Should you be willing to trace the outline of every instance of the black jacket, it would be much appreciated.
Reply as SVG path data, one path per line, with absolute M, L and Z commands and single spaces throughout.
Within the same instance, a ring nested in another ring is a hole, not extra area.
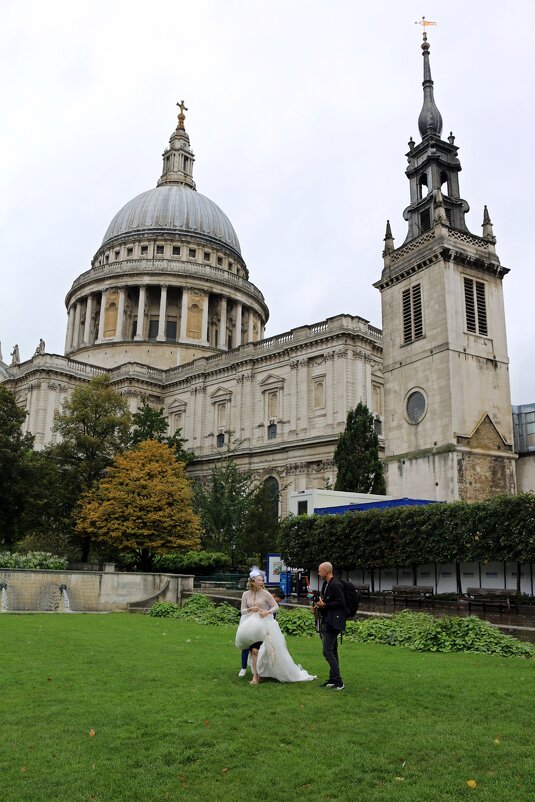
M 334 577 L 328 582 L 324 581 L 321 592 L 321 596 L 325 603 L 325 607 L 321 609 L 322 623 L 339 632 L 344 632 L 346 624 L 346 607 L 344 590 L 341 581 Z

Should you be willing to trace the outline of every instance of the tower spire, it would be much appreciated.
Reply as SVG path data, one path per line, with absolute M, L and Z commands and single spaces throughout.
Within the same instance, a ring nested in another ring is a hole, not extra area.
M 191 150 L 189 136 L 185 129 L 185 116 L 184 112 L 188 110 L 183 100 L 176 104 L 180 110 L 178 115 L 177 126 L 169 141 L 169 146 L 163 154 L 163 171 L 156 186 L 180 184 L 187 186 L 194 190 L 196 186 L 192 176 L 193 165 L 195 157 Z
M 423 36 L 423 42 L 421 46 L 423 53 L 423 96 L 424 94 L 423 105 L 418 120 L 418 124 L 420 133 L 423 138 L 431 134 L 441 135 L 443 123 L 442 118 L 434 99 L 433 86 L 434 84 L 431 76 L 430 59 L 429 54 L 430 46 L 427 40 L 427 35 L 424 29 Z

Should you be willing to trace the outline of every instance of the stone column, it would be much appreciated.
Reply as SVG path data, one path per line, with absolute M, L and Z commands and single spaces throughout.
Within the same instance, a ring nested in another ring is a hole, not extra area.
M 102 341 L 104 333 L 105 313 L 106 302 L 107 294 L 107 290 L 103 290 L 101 296 L 101 301 L 98 332 L 97 340 L 98 342 Z
M 134 340 L 138 341 L 143 339 L 144 318 L 145 314 L 145 307 L 146 289 L 145 285 L 140 285 L 139 290 L 138 310 L 137 317 L 137 323 L 136 332 Z
M 166 341 L 166 322 L 167 300 L 167 285 L 161 285 L 160 307 L 159 312 L 159 323 L 158 328 L 157 341 Z
M 77 300 L 75 307 L 74 325 L 73 330 L 72 344 L 72 348 L 75 349 L 78 347 L 80 336 L 80 330 L 81 308 L 81 302 Z
M 209 344 L 208 327 L 209 305 L 209 296 L 207 292 L 203 299 L 203 307 L 201 329 L 201 341 L 204 343 Z
M 259 337 L 260 335 L 260 340 L 263 340 L 265 335 L 265 329 L 264 322 L 262 321 L 260 321 L 260 330 Z
M 250 307 L 248 317 L 248 337 L 247 341 L 250 343 L 253 342 L 253 328 L 254 320 L 253 311 Z
M 241 331 L 242 323 L 242 303 L 236 303 L 236 316 L 235 329 L 236 327 L 235 336 L 235 347 L 241 346 L 242 342 L 242 335 Z
M 221 298 L 220 307 L 220 320 L 219 325 L 218 348 L 227 350 L 227 298 Z
M 72 341 L 74 322 L 75 309 L 74 306 L 71 306 L 68 313 L 68 321 L 66 337 L 65 346 L 65 353 L 67 353 L 71 350 L 72 346 Z
M 89 340 L 91 327 L 92 307 L 92 294 L 87 295 L 86 309 L 86 313 L 84 329 L 83 338 L 83 344 L 85 345 L 89 344 Z
M 291 434 L 296 434 L 297 430 L 297 410 L 298 406 L 297 387 L 297 378 L 298 360 L 292 360 L 290 363 L 291 374 L 290 372 L 290 391 L 289 395 L 290 409 L 289 432 Z
M 117 341 L 122 341 L 124 338 L 124 321 L 125 303 L 126 289 L 123 285 L 119 290 L 118 312 L 117 316 L 116 333 L 114 339 Z
M 187 330 L 188 303 L 189 299 L 189 292 L 187 288 L 184 288 L 182 292 L 181 320 L 180 329 L 180 339 L 183 340 L 186 338 Z

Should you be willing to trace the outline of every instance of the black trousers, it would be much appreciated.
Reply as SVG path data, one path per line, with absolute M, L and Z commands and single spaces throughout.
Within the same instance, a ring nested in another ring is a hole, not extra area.
M 337 639 L 339 632 L 328 625 L 324 625 L 321 634 L 323 645 L 323 655 L 329 665 L 329 680 L 336 683 L 342 683 L 342 679 L 340 673 L 339 662 L 338 658 Z

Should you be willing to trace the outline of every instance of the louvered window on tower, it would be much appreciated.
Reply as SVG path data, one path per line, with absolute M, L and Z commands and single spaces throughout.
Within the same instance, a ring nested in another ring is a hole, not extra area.
M 420 225 L 421 233 L 423 233 L 430 230 L 431 226 L 431 209 L 427 208 L 421 212 L 420 217 Z
M 417 284 L 402 291 L 403 339 L 403 343 L 409 343 L 424 336 L 423 323 L 423 314 L 421 288 L 421 284 Z
M 466 326 L 468 331 L 474 333 L 484 336 L 488 336 L 487 314 L 486 305 L 485 286 L 484 282 L 476 281 L 470 278 L 464 277 L 465 304 L 466 316 Z

